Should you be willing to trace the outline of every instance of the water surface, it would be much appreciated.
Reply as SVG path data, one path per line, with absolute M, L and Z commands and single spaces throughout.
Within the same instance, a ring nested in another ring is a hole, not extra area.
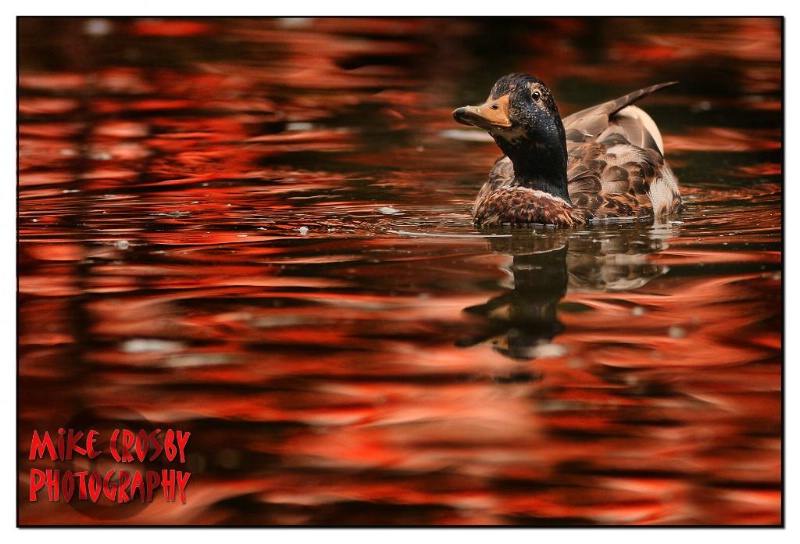
M 782 114 L 781 21 L 776 19 L 21 19 L 19 23 L 19 524 L 404 525 L 457 524 L 515 525 L 782 524 Z M 453 108 L 483 100 L 495 78 L 513 70 L 534 73 L 552 86 L 563 115 L 659 81 L 681 81 L 641 103 L 662 128 L 668 158 L 680 181 L 687 209 L 664 224 L 602 225 L 572 230 L 475 231 L 469 215 L 472 202 L 499 151 L 483 134 L 452 122 Z M 125 516 L 82 511 L 64 503 L 28 502 L 28 454 L 32 429 L 57 429 L 83 410 L 122 422 L 119 406 L 163 425 L 192 431 L 186 470 L 193 472 L 186 504 L 157 502 Z

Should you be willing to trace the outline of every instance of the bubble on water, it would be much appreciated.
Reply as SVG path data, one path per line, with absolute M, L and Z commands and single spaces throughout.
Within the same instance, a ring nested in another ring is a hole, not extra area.
M 308 234 L 309 230 L 309 228 L 305 226 L 303 226 L 298 229 L 300 234 L 304 236 Z
M 683 338 L 687 336 L 687 332 L 684 328 L 677 326 L 671 326 L 668 330 L 668 336 L 671 338 Z
M 138 338 L 126 341 L 121 345 L 121 350 L 126 353 L 137 353 L 160 352 L 176 351 L 183 348 L 183 344 L 179 342 L 158 339 Z
M 290 122 L 292 123 L 287 123 L 286 128 L 287 131 L 304 131 L 311 130 L 315 128 L 315 124 L 308 122 Z
M 384 206 L 379 208 L 378 207 L 377 211 L 382 214 L 389 215 L 396 215 L 401 213 L 400 211 L 392 206 Z
M 130 245 L 129 241 L 125 240 L 120 240 L 115 242 L 115 247 L 120 250 L 124 250 L 129 249 Z
M 645 314 L 645 310 L 643 307 L 637 306 L 638 307 L 634 307 L 631 311 L 631 314 L 638 317 L 638 316 L 642 316 Z
M 566 354 L 569 350 L 565 346 L 553 343 L 554 344 L 541 344 L 535 347 L 533 351 L 536 358 L 553 358 L 560 357 Z

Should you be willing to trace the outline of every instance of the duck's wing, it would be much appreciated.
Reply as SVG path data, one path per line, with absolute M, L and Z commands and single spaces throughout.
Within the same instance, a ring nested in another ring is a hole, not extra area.
M 663 146 L 662 139 L 657 127 L 650 117 L 642 110 L 631 106 L 639 100 L 659 90 L 677 84 L 673 81 L 649 86 L 604 103 L 577 112 L 563 119 L 568 143 L 578 143 L 598 139 L 603 139 L 611 133 L 616 133 L 632 144 L 641 148 L 658 150 L 663 156 Z
M 681 203 L 676 180 L 663 157 L 663 145 L 660 133 L 654 122 L 644 111 L 633 105 L 637 100 L 676 82 L 668 82 L 644 88 L 614 100 L 583 110 L 564 119 L 568 150 L 568 169 L 569 191 L 573 203 L 595 217 L 634 217 L 660 215 L 676 211 Z

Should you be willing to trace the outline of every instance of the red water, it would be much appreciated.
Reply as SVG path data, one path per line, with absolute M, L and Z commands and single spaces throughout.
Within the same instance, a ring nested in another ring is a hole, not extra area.
M 782 523 L 782 80 L 780 19 L 292 19 L 21 19 L 19 23 L 19 524 L 420 525 L 440 524 L 533 525 L 773 525 Z M 452 108 L 481 101 L 498 75 L 526 70 L 549 82 L 564 114 L 658 81 L 682 81 L 641 103 L 662 128 L 668 158 L 680 180 L 687 210 L 668 225 L 609 225 L 565 232 L 480 233 L 472 228 L 468 209 L 498 152 L 493 143 L 451 121 Z M 32 430 L 54 432 L 90 409 L 97 425 L 179 428 L 192 432 L 183 469 L 192 473 L 185 504 L 156 500 L 132 512 L 29 499 L 30 469 L 51 467 L 46 460 L 28 461 Z M 136 422 L 117 406 L 147 418 Z

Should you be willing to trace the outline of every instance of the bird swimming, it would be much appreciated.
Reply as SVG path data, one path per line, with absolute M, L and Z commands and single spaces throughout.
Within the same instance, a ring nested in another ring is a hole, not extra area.
M 681 198 L 676 178 L 664 158 L 663 140 L 656 125 L 649 115 L 633 104 L 640 99 L 675 82 L 652 85 L 570 115 L 562 120 L 550 89 L 538 78 L 525 74 L 515 73 L 501 77 L 494 85 L 485 104 L 457 108 L 452 115 L 457 122 L 485 129 L 505 154 L 495 163 L 476 200 L 473 210 L 474 224 L 479 227 L 506 225 L 521 226 L 540 224 L 568 227 L 606 220 L 651 220 L 675 213 L 681 209 Z

